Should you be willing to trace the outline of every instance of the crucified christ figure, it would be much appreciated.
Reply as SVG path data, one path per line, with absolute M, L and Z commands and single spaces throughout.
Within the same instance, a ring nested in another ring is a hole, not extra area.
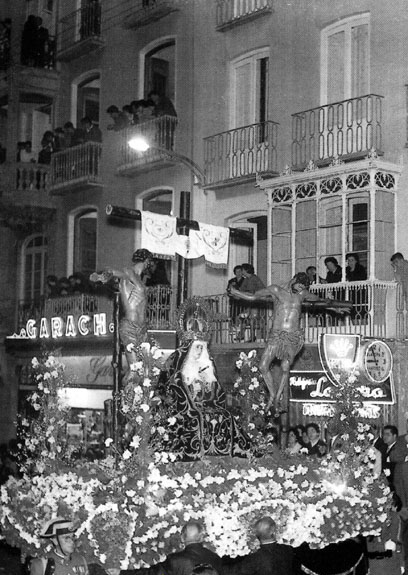
M 350 311 L 352 306 L 350 302 L 319 298 L 318 296 L 309 292 L 309 279 L 305 273 L 301 272 L 295 275 L 286 286 L 271 285 L 252 294 L 242 292 L 232 287 L 228 293 L 233 297 L 250 301 L 273 301 L 274 305 L 272 327 L 269 333 L 266 345 L 260 361 L 259 367 L 270 395 L 267 407 L 267 412 L 274 404 L 276 413 L 279 413 L 278 404 L 285 387 L 289 381 L 290 368 L 296 356 L 304 346 L 304 333 L 300 326 L 302 306 L 309 306 L 313 309 L 323 308 L 343 314 Z M 270 371 L 271 363 L 275 360 L 281 361 L 282 376 L 278 386 L 275 382 Z

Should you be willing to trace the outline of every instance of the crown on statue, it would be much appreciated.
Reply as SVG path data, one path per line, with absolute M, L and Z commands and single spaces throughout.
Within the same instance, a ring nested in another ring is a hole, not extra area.
M 213 318 L 211 307 L 209 302 L 203 298 L 195 296 L 184 301 L 178 310 L 177 317 L 177 332 L 180 341 L 184 343 L 195 340 L 200 340 L 209 341 L 211 337 Z

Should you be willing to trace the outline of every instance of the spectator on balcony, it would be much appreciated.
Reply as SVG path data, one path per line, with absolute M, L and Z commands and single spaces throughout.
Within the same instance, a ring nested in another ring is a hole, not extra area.
M 107 109 L 106 112 L 111 118 L 113 120 L 113 124 L 109 124 L 106 129 L 110 130 L 119 131 L 129 126 L 129 121 L 125 113 L 121 112 L 118 107 L 114 105 L 110 105 Z
M 55 152 L 60 151 L 65 149 L 66 147 L 66 143 L 64 130 L 62 127 L 58 127 L 54 129 L 54 136 Z
M 342 281 L 342 268 L 339 266 L 338 261 L 335 257 L 330 256 L 325 258 L 324 262 L 328 271 L 326 277 L 326 283 L 336 283 Z
M 156 117 L 155 112 L 155 106 L 153 100 L 143 100 L 143 99 L 136 102 L 136 123 L 143 123 L 151 120 Z
M 233 278 L 229 279 L 228 283 L 227 284 L 227 292 L 229 291 L 231 287 L 233 287 L 237 289 L 240 289 L 240 287 L 245 278 L 244 278 L 241 265 L 236 265 L 233 270 L 234 276 Z
M 80 123 L 81 127 L 82 135 L 83 142 L 95 142 L 102 143 L 102 133 L 100 129 L 96 126 L 88 116 L 83 117 Z
M 79 144 L 81 140 L 81 131 L 75 128 L 72 122 L 69 121 L 64 124 L 64 134 L 65 144 L 66 148 L 70 148 Z
M 348 253 L 346 256 L 347 265 L 346 270 L 346 280 L 351 282 L 356 281 L 363 281 L 367 279 L 367 273 L 365 267 L 359 263 L 359 255 L 356 253 Z
M 21 64 L 28 66 L 33 66 L 36 58 L 37 29 L 38 28 L 37 19 L 36 15 L 30 14 L 27 19 L 24 25 L 22 34 L 21 49 Z
M 30 141 L 26 141 L 25 143 L 24 141 L 24 146 L 20 152 L 20 162 L 25 163 L 35 163 L 36 161 L 36 156 L 34 152 L 32 150 L 32 142 Z
M 61 296 L 65 296 L 70 294 L 70 284 L 67 277 L 63 277 L 58 280 L 58 295 Z
M 46 283 L 47 295 L 48 298 L 55 297 L 59 296 L 59 290 L 57 277 L 54 275 L 48 275 L 46 279 Z
M 2 146 L 1 142 L 0 145 L 0 164 L 4 163 L 6 160 L 6 148 Z
M 404 259 L 403 253 L 397 252 L 393 254 L 390 260 L 394 271 L 395 280 L 402 285 L 402 291 L 406 306 L 408 307 L 408 261 Z
M 242 266 L 242 270 L 243 280 L 240 286 L 240 291 L 250 293 L 254 293 L 259 290 L 264 288 L 265 286 L 261 279 L 255 274 L 254 267 L 248 263 L 244 263 Z
M 41 143 L 42 148 L 38 156 L 38 163 L 43 164 L 50 164 L 52 155 L 55 150 L 54 135 L 52 131 L 46 131 L 43 136 Z
M 122 113 L 127 117 L 129 125 L 133 125 L 134 123 L 134 115 L 132 111 L 132 108 L 130 104 L 128 105 L 129 104 L 122 106 Z
M 149 100 L 153 101 L 154 105 L 154 115 L 158 117 L 165 115 L 177 117 L 177 113 L 173 104 L 169 98 L 165 96 L 160 94 L 155 90 L 151 90 L 148 95 Z
M 250 332 L 250 341 L 256 341 L 256 333 L 259 326 L 259 308 L 256 303 L 253 304 L 240 314 L 241 320 L 241 328 L 240 339 L 248 339 L 246 332 L 248 327 Z M 259 290 L 265 288 L 265 286 L 261 279 L 255 274 L 254 267 L 248 263 L 244 263 L 242 266 L 242 274 L 244 278 L 240 286 L 239 291 L 253 294 Z
M 164 260 L 154 259 L 151 263 L 149 267 L 142 275 L 142 279 L 145 285 L 148 287 L 160 285 L 165 285 L 169 287 L 170 283 L 168 279 Z
M 43 21 L 41 17 L 37 16 L 36 19 L 36 32 L 34 38 L 34 67 L 48 67 L 49 63 L 48 59 L 49 43 L 49 35 L 48 30 L 42 26 Z

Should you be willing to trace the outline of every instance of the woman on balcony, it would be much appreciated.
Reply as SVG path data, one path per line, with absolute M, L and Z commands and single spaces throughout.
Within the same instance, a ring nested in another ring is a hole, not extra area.
M 346 256 L 347 265 L 346 270 L 346 281 L 363 281 L 367 279 L 367 273 L 365 268 L 359 262 L 359 258 L 358 254 L 354 253 L 348 253 Z
M 326 283 L 337 283 L 342 281 L 342 268 L 339 266 L 338 261 L 334 256 L 330 256 L 325 258 L 324 262 L 328 271 L 326 277 Z

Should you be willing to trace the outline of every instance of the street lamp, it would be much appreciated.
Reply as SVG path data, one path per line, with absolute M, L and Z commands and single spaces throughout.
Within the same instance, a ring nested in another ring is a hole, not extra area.
M 201 187 L 205 186 L 206 182 L 206 176 L 200 167 L 192 160 L 188 157 L 166 148 L 155 146 L 151 146 L 147 140 L 142 136 L 134 136 L 128 143 L 129 146 L 136 151 L 143 153 L 150 150 L 159 152 L 167 158 L 183 164 L 188 167 L 195 177 L 198 184 Z

